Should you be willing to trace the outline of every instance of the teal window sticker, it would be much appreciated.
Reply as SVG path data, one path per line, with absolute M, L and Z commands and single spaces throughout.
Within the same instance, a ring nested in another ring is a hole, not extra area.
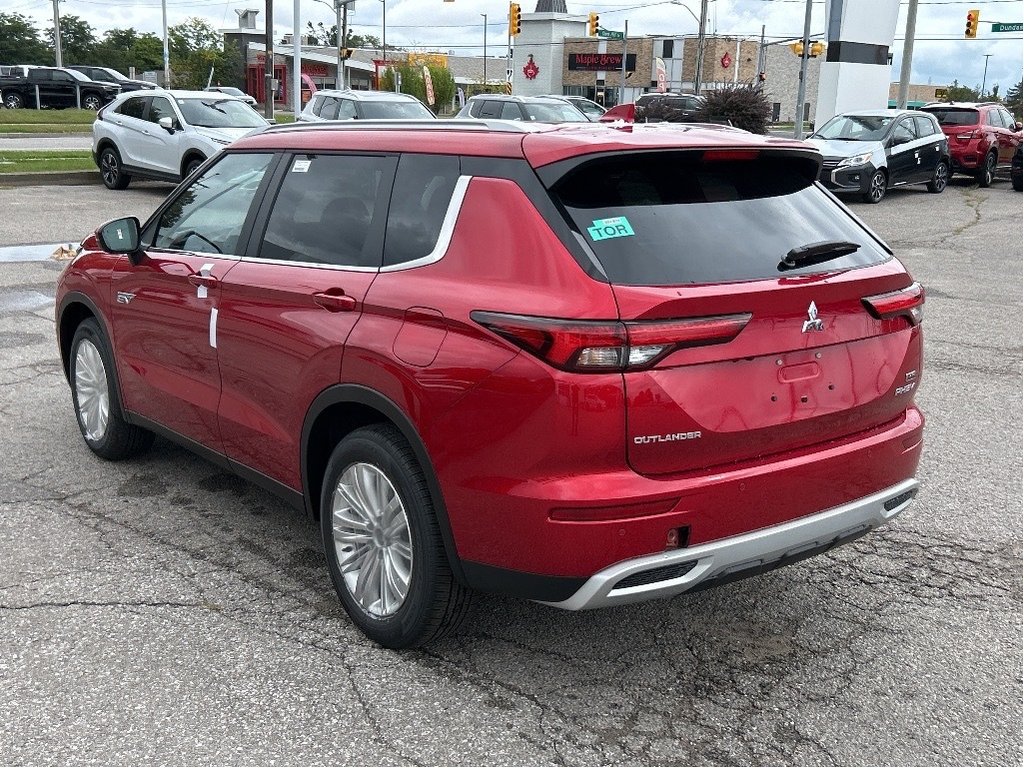
M 614 238 L 632 236 L 636 235 L 626 217 L 620 216 L 604 219 L 594 220 L 592 225 L 586 229 L 594 242 Z

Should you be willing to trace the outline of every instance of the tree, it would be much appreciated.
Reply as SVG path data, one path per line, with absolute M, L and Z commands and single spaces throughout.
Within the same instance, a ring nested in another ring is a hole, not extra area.
M 94 28 L 82 18 L 71 14 L 65 14 L 60 17 L 60 29 L 62 56 L 64 64 L 97 64 L 95 57 L 95 52 L 97 41 Z M 46 30 L 46 39 L 51 50 L 55 49 L 54 38 L 54 29 L 52 25 Z
M 430 73 L 435 99 L 433 106 L 427 103 L 426 85 L 423 75 L 423 65 L 403 62 L 385 72 L 380 79 L 380 89 L 386 91 L 394 91 L 393 70 L 397 69 L 400 76 L 401 92 L 415 96 L 436 113 L 450 105 L 455 93 L 454 77 L 447 68 L 431 64 L 426 65 Z
M 210 23 L 203 19 L 195 17 L 168 29 L 170 47 L 172 78 L 174 87 L 193 89 L 203 89 L 213 73 L 213 82 L 225 86 L 244 87 L 244 63 L 238 49 L 233 46 L 223 47 L 222 36 Z
M 1015 116 L 1019 121 L 1022 117 L 1022 86 L 1024 86 L 1024 81 L 1020 81 L 1007 90 L 1005 98 L 1005 103 L 1007 107 Z
M 711 91 L 706 94 L 706 99 L 694 116 L 700 122 L 715 122 L 727 120 L 735 127 L 759 134 L 766 134 L 771 112 L 771 105 L 761 91 L 750 86 L 740 86 Z
M 137 74 L 147 70 L 158 70 L 162 68 L 162 41 L 151 33 L 140 34 L 133 28 L 108 30 L 96 47 L 94 55 L 97 63 L 103 66 L 112 67 L 127 75 L 130 67 L 136 67 Z
M 957 80 L 954 80 L 947 90 L 947 100 L 953 102 L 971 102 L 979 100 L 979 89 L 973 89 L 969 87 L 960 85 Z
M 53 64 L 53 56 L 46 48 L 45 44 L 31 19 L 19 13 L 0 13 L 0 62 L 7 64 Z

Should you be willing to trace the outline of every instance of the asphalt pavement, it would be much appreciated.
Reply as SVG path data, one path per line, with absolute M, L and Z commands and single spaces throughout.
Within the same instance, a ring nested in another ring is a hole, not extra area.
M 53 338 L 54 260 L 0 264 L 0 721 L 0 763 L 477 764 L 599 764 L 1020 765 L 1022 760 L 1022 197 L 1002 181 L 987 191 L 959 179 L 941 195 L 897 190 L 879 205 L 851 205 L 895 250 L 927 290 L 925 368 L 917 398 L 928 419 L 919 498 L 900 518 L 849 546 L 769 574 L 687 597 L 579 614 L 498 596 L 479 598 L 461 635 L 421 651 L 391 652 L 374 646 L 350 625 L 330 586 L 317 528 L 273 497 L 164 441 L 142 460 L 108 464 L 90 454 L 78 433 Z M 78 240 L 107 217 L 145 215 L 171 187 L 114 192 L 98 187 L 0 189 L 0 245 Z

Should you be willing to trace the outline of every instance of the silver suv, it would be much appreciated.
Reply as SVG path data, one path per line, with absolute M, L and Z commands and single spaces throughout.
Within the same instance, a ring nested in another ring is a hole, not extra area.
M 314 122 L 330 120 L 353 120 L 430 119 L 435 117 L 434 113 L 413 95 L 383 91 L 336 90 L 327 89 L 317 91 L 297 118 L 298 122 Z
M 234 97 L 223 94 L 197 91 L 169 90 L 156 92 L 134 92 L 122 95 L 99 112 L 93 126 L 93 158 L 100 170 L 103 182 L 109 189 L 125 189 L 133 177 L 177 182 L 188 176 L 210 157 L 236 139 L 267 127 L 267 121 L 248 105 Z
M 573 105 L 562 99 L 546 96 L 527 97 L 514 95 L 492 94 L 479 94 L 469 98 L 459 113 L 455 115 L 455 119 L 507 120 L 544 123 L 590 122 L 589 118 Z

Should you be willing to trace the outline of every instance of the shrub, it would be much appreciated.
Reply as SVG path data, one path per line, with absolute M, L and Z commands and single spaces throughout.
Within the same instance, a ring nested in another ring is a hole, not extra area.
M 703 122 L 722 122 L 727 120 L 735 127 L 759 134 L 766 134 L 771 112 L 771 105 L 761 91 L 750 87 L 735 87 L 707 92 L 705 101 L 696 114 L 696 120 Z

